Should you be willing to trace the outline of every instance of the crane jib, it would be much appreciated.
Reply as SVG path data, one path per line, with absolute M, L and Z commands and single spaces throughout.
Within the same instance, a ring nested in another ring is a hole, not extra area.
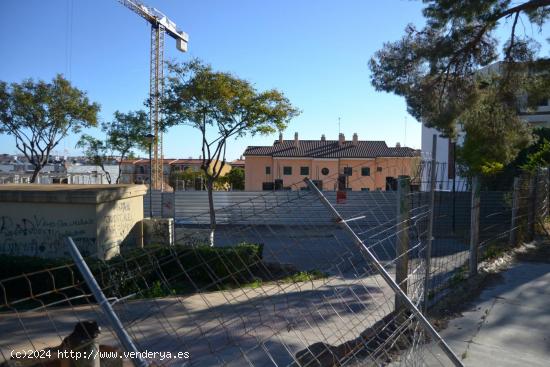
M 187 50 L 188 34 L 178 29 L 175 22 L 171 21 L 168 17 L 156 8 L 150 7 L 137 0 L 117 0 L 122 4 L 149 22 L 153 26 L 162 26 L 170 36 L 176 40 L 178 49 L 185 52 Z

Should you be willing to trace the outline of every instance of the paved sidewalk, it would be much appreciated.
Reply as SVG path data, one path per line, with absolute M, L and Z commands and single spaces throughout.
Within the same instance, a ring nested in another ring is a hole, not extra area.
M 466 366 L 492 366 L 496 367 L 517 366 L 550 366 L 550 263 L 518 262 L 502 273 L 502 281 L 484 290 L 461 317 L 449 321 L 448 327 L 440 332 L 442 336 L 461 359 Z M 441 352 L 437 356 L 440 361 L 448 361 Z M 433 365 L 439 366 L 440 362 L 433 361 Z
M 118 304 L 114 307 L 130 335 L 142 350 L 170 352 L 189 352 L 191 356 L 186 366 L 287 366 L 293 362 L 292 356 L 307 346 L 322 341 L 336 345 L 353 339 L 393 309 L 393 293 L 378 275 L 348 279 L 333 277 L 308 282 L 290 283 L 269 283 L 257 288 L 243 288 L 232 290 L 158 299 L 136 300 Z M 103 329 L 99 339 L 100 344 L 117 345 L 116 339 L 104 317 L 96 306 L 75 306 L 20 313 L 0 313 L 0 363 L 9 357 L 11 350 L 39 349 L 60 344 L 63 337 L 69 334 L 77 321 L 91 319 L 97 320 Z

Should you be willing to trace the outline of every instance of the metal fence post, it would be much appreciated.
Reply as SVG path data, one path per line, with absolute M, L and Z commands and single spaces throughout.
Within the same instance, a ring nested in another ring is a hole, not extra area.
M 474 276 L 477 275 L 478 257 L 479 231 L 479 224 L 480 202 L 480 188 L 478 176 L 474 176 L 472 179 L 471 206 L 470 237 L 470 251 L 469 268 L 470 276 Z
M 531 173 L 529 184 L 529 199 L 528 222 L 528 240 L 533 242 L 535 231 L 535 224 L 536 198 L 537 194 L 536 190 L 537 180 L 537 173 Z
M 407 293 L 408 283 L 407 285 L 409 258 L 408 254 L 410 247 L 409 231 L 410 208 L 410 179 L 406 176 L 398 176 L 397 201 L 396 231 L 397 229 L 396 244 L 396 282 L 406 295 Z M 401 298 L 396 293 L 395 298 L 395 309 L 397 313 L 406 308 Z
M 437 144 L 437 136 L 434 133 L 432 143 L 432 153 L 430 169 L 430 186 L 429 213 L 427 233 L 427 238 L 425 262 L 424 294 L 423 305 L 425 314 L 427 311 L 429 300 L 429 295 L 431 272 L 431 263 L 432 249 L 433 233 L 435 202 L 436 174 L 436 168 L 437 160 L 436 162 Z M 454 213 L 453 215 L 453 224 L 454 222 Z M 454 230 L 454 223 L 453 225 L 453 232 Z
M 125 330 L 121 322 L 99 286 L 90 270 L 73 241 L 71 237 L 66 237 L 66 243 L 72 257 L 76 265 L 99 305 L 107 317 L 124 349 L 128 352 L 132 352 L 132 361 L 135 367 L 147 367 L 148 363 L 141 356 L 137 348 Z
M 519 200 L 520 190 L 519 185 L 519 181 L 520 181 L 519 177 L 515 177 L 513 183 L 512 201 L 511 220 L 511 224 L 509 236 L 509 241 L 511 245 L 516 245 L 517 241 L 517 230 Z

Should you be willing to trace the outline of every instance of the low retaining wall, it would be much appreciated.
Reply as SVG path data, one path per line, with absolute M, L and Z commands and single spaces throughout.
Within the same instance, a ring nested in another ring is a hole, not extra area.
M 174 220 L 171 218 L 146 218 L 142 220 L 143 226 L 143 246 L 156 245 L 161 245 L 170 246 L 174 245 Z
M 0 185 L 0 253 L 4 254 L 49 257 L 68 257 L 69 253 L 64 243 L 64 237 L 71 236 L 83 255 L 107 259 L 116 255 L 125 247 L 142 246 L 143 196 L 147 189 L 142 185 Z

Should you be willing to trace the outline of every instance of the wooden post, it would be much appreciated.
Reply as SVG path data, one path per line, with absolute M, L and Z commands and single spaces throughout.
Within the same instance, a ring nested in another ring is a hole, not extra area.
M 397 214 L 396 219 L 397 223 L 396 250 L 396 255 L 397 259 L 396 264 L 396 282 L 404 293 L 407 294 L 408 260 L 408 252 L 410 248 L 409 243 L 409 235 L 408 231 L 410 215 L 410 178 L 407 176 L 398 176 L 397 197 Z M 395 300 L 395 307 L 396 313 L 405 309 L 405 307 L 402 298 L 396 295 Z
M 528 240 L 533 242 L 535 231 L 535 222 L 536 200 L 536 196 L 537 173 L 531 173 L 529 184 L 529 198 L 528 221 Z
M 437 144 L 437 135 L 434 133 L 432 144 L 432 153 L 430 169 L 430 202 L 429 200 L 430 209 L 428 221 L 427 237 L 425 261 L 424 290 L 423 310 L 426 315 L 427 313 L 430 291 L 431 267 L 433 232 L 435 204 L 436 173 L 436 168 L 437 160 L 436 162 Z M 454 222 L 454 215 L 453 220 Z
M 518 219 L 517 221 L 519 202 L 520 192 L 519 181 L 520 181 L 519 177 L 515 177 L 513 182 L 512 203 L 511 224 L 509 236 L 509 241 L 511 245 L 516 245 L 517 241 L 517 227 Z
M 479 224 L 480 202 L 480 191 L 479 180 L 477 176 L 472 178 L 471 206 L 470 238 L 470 255 L 469 264 L 470 276 L 474 276 L 477 275 L 478 256 L 479 232 Z

